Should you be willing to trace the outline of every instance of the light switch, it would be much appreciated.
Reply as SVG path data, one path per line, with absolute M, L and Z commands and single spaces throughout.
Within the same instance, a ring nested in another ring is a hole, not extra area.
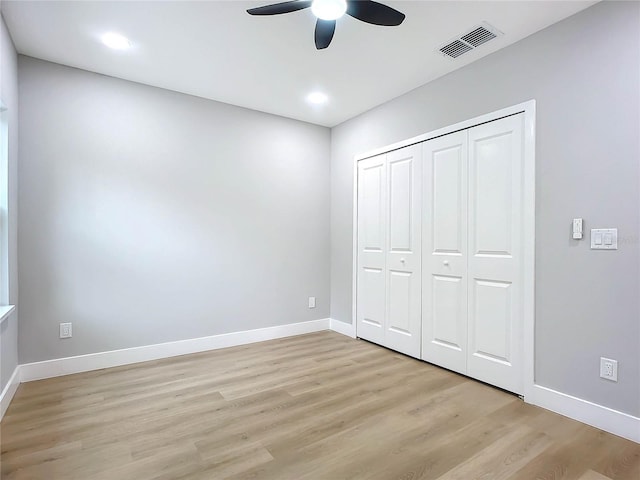
M 600 249 L 613 250 L 617 249 L 617 228 L 612 228 L 610 229 L 591 229 L 591 249 Z

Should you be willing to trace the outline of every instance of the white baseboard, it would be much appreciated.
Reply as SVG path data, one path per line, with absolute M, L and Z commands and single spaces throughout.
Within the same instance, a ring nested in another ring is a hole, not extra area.
M 589 425 L 625 438 L 640 443 L 640 418 L 566 394 L 535 384 L 532 395 L 525 398 L 526 402 L 536 405 Z
M 218 335 L 165 343 L 97 353 L 51 360 L 20 365 L 20 380 L 25 382 L 124 365 L 182 355 L 258 342 L 325 330 L 330 328 L 330 318 L 316 320 Z
M 356 332 L 354 324 L 350 324 L 334 319 L 330 319 L 330 330 L 334 331 L 341 334 L 348 336 L 352 338 L 356 338 Z
M 20 370 L 19 364 L 14 370 L 14 371 L 8 382 L 0 395 L 0 419 L 1 421 L 18 388 L 21 381 Z

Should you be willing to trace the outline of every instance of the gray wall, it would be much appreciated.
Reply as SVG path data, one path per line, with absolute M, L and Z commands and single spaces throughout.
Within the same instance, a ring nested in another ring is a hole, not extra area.
M 634 415 L 640 415 L 640 376 L 639 241 L 640 77 L 640 2 L 602 2 L 507 48 L 335 127 L 332 131 L 331 200 L 331 318 L 351 323 L 352 281 L 352 229 L 353 155 L 531 99 L 537 100 L 536 183 L 536 383 Z M 590 251 L 588 239 L 578 242 L 570 240 L 570 225 L 573 217 L 584 217 L 586 228 L 617 227 L 621 238 L 618 251 Z M 619 360 L 619 380 L 617 384 L 599 378 L 600 355 Z
M 22 363 L 325 318 L 329 312 L 330 130 L 316 126 L 20 56 L 20 213 L 19 220 L 21 309 L 20 314 L 19 355 Z M 73 322 L 73 339 L 58 339 L 59 322 Z M 317 296 L 317 309 L 308 309 L 308 296 Z
M 8 199 L 9 207 L 8 230 L 8 280 L 3 272 L 2 281 L 8 281 L 8 291 L 3 291 L 0 300 L 2 304 L 18 304 L 17 233 L 17 178 L 18 156 L 18 81 L 17 54 L 3 19 L 0 15 L 0 98 L 8 110 L 9 121 L 8 132 L 9 137 L 8 148 Z M 18 363 L 18 318 L 16 309 L 0 326 L 0 392 L 4 389 Z

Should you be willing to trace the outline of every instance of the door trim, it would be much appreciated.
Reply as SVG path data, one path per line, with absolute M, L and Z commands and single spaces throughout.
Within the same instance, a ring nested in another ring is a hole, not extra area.
M 353 234 L 352 251 L 352 324 L 357 333 L 356 315 L 357 269 L 357 201 L 358 161 L 383 154 L 445 135 L 517 114 L 522 113 L 524 117 L 524 132 L 523 136 L 524 148 L 523 175 L 524 184 L 523 193 L 524 210 L 523 227 L 523 293 L 524 315 L 523 320 L 524 390 L 524 400 L 528 403 L 534 402 L 535 369 L 534 365 L 535 343 L 535 136 L 536 100 L 530 100 L 519 104 L 492 112 L 389 145 L 356 155 L 353 162 L 353 217 L 352 230 Z

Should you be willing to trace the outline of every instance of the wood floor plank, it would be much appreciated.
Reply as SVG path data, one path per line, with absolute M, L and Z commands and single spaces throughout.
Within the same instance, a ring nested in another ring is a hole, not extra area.
M 217 479 L 313 480 L 442 480 L 446 479 L 535 480 L 638 480 L 640 476 L 640 445 L 530 405 L 505 392 L 389 350 L 331 332 L 323 332 L 21 384 L 0 426 L 0 474 L 3 480 L 205 480 Z

